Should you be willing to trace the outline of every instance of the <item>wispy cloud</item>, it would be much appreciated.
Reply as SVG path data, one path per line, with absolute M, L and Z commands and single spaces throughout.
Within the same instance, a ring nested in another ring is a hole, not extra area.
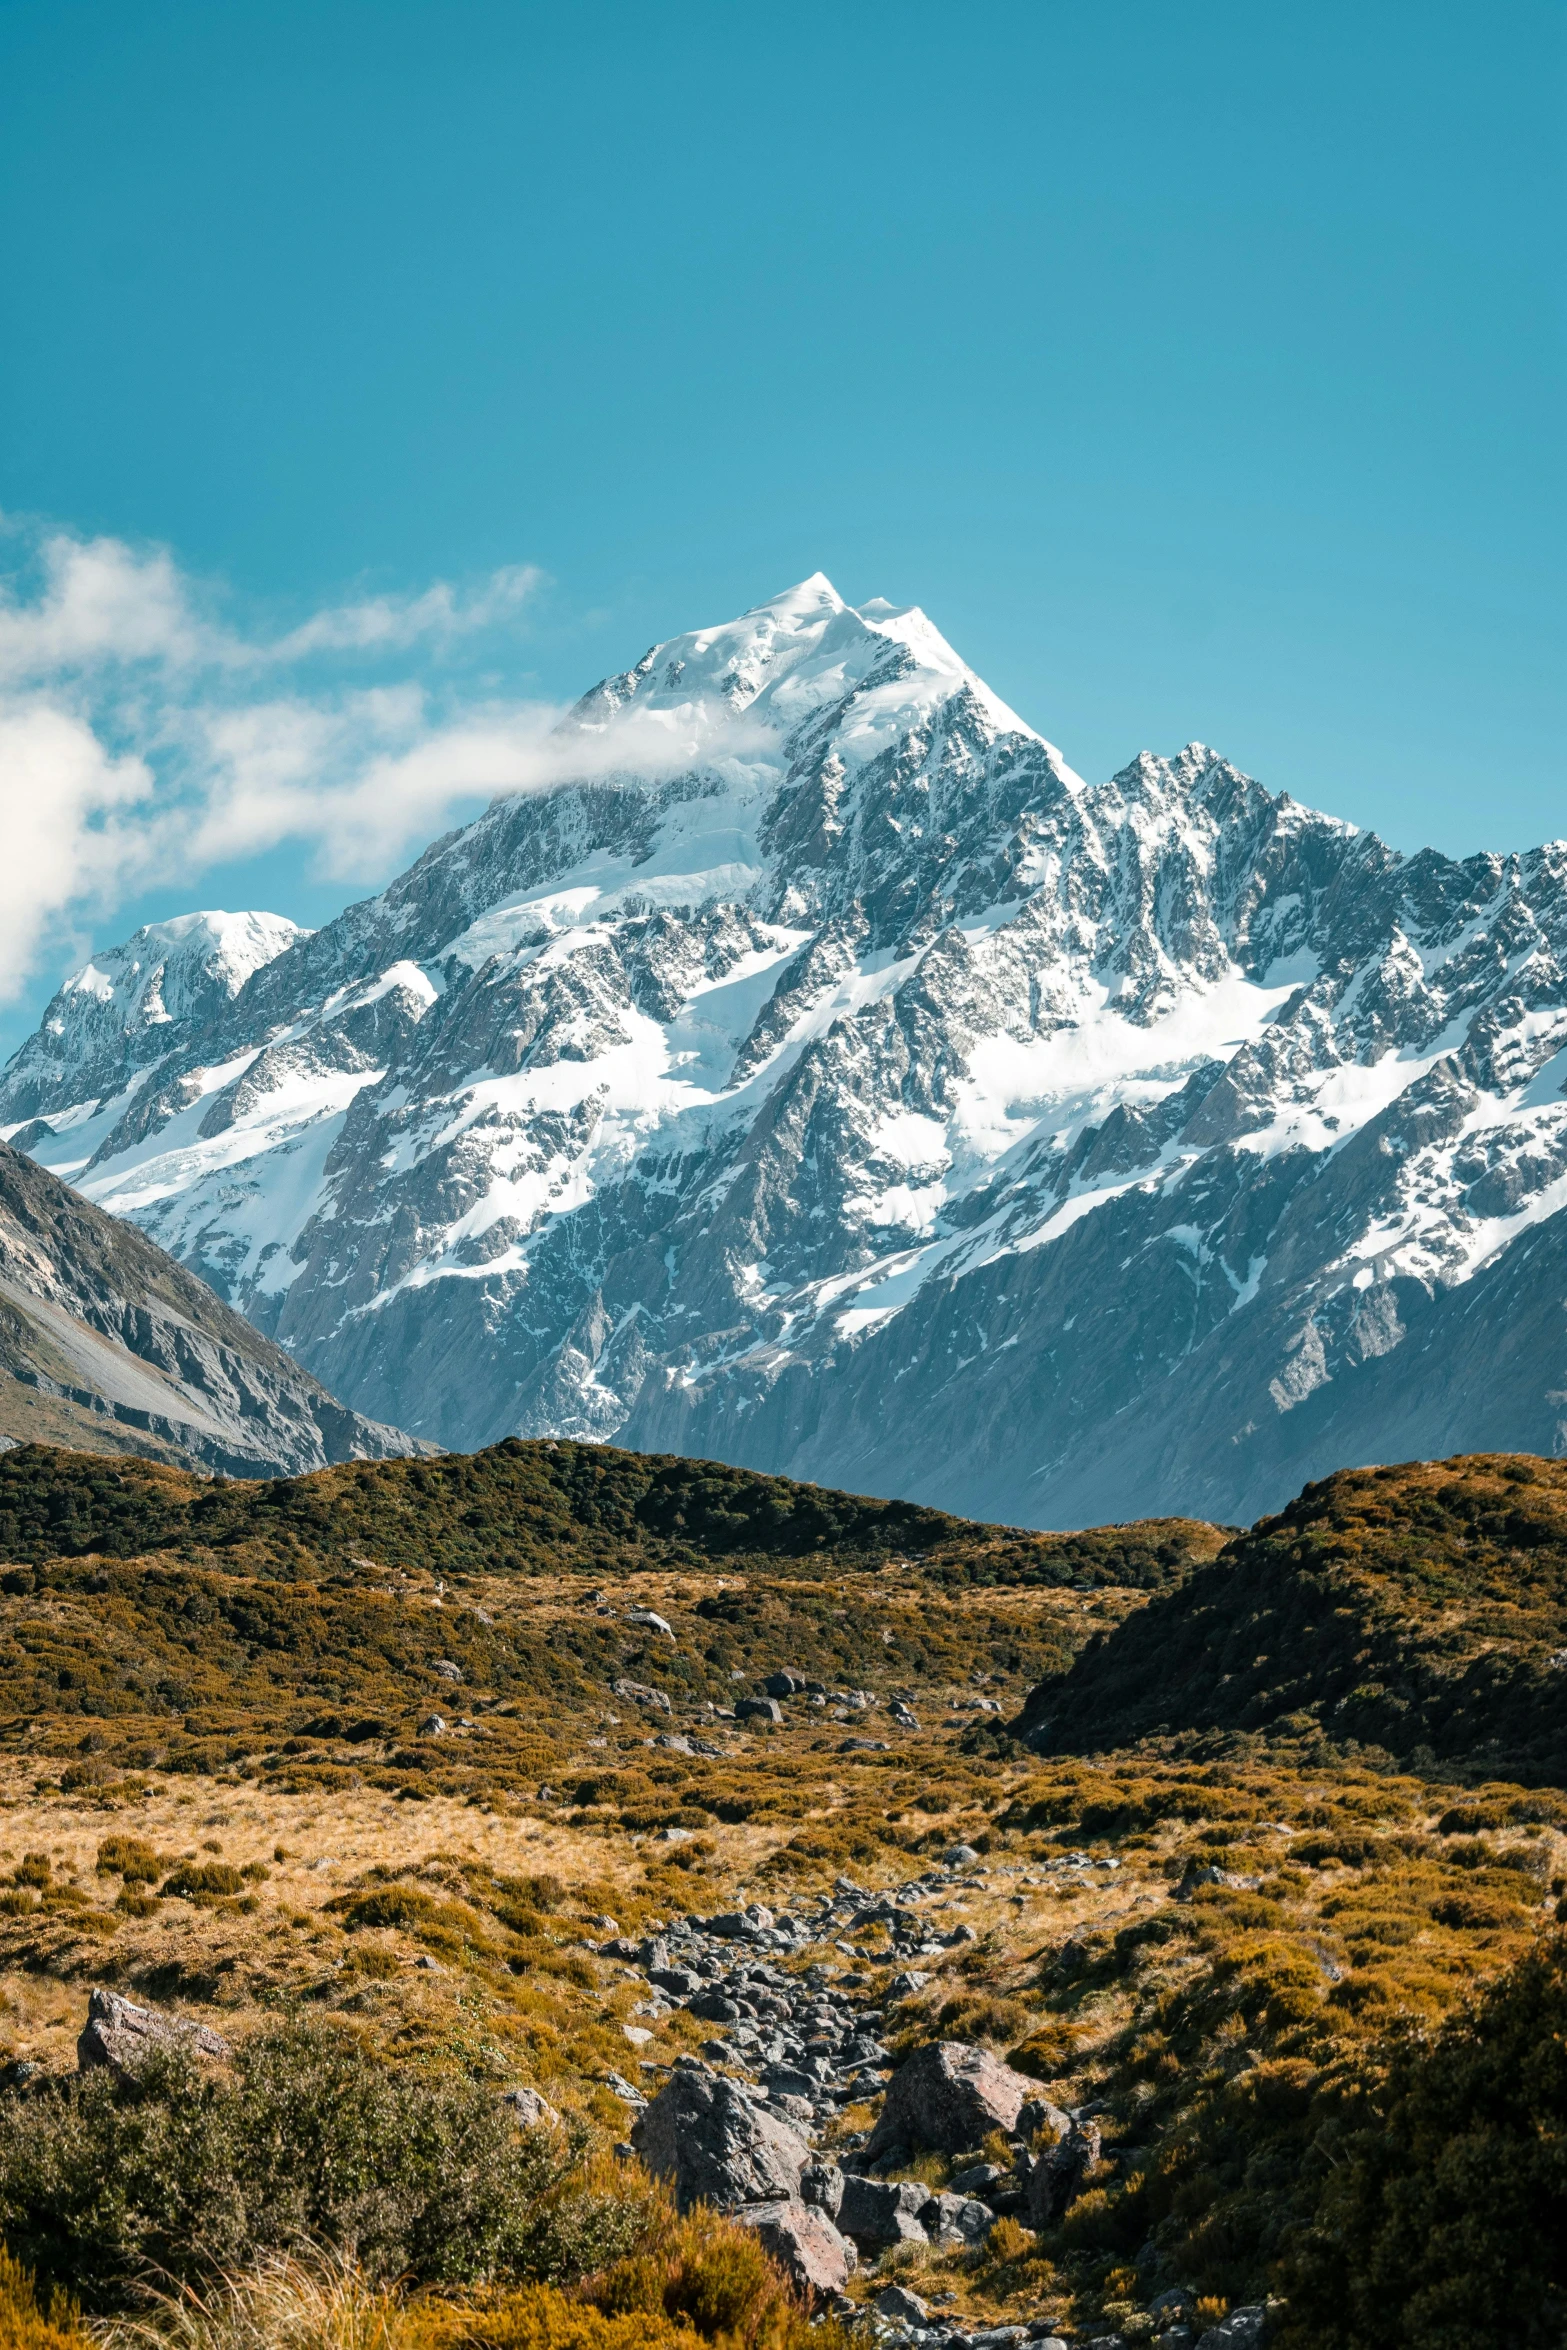
M 281 629 L 237 626 L 215 589 L 185 573 L 166 550 L 26 529 L 0 521 L 0 1004 L 15 1001 L 44 961 L 111 933 L 117 905 L 152 887 L 177 881 L 197 905 L 204 875 L 294 842 L 312 877 L 370 888 L 385 881 L 436 833 L 489 799 L 576 779 L 665 776 L 700 762 L 750 760 L 765 750 L 762 735 L 718 699 L 624 707 L 576 725 L 545 698 L 497 693 L 494 676 L 516 666 L 542 576 L 530 566 L 504 568 L 466 589 L 439 582 L 414 595 L 340 603 Z
M 202 872 L 295 841 L 315 874 L 371 886 L 474 800 L 545 781 L 558 761 L 543 748 L 561 712 L 540 698 L 502 697 L 472 681 L 475 660 L 513 666 L 541 574 L 529 567 L 504 568 L 466 590 L 440 582 L 409 598 L 382 596 L 323 609 L 280 631 L 237 627 L 212 589 L 186 575 L 166 550 L 0 525 L 0 1001 L 14 999 L 43 957 L 135 891 L 178 876 L 197 891 Z

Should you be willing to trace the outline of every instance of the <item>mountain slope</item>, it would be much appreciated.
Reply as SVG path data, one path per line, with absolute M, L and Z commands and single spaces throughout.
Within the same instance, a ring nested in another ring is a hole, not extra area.
M 139 1454 L 250 1478 L 317 1468 L 332 1460 L 380 1458 L 416 1449 L 406 1437 L 343 1408 L 318 1382 L 134 1228 L 107 1215 L 18 1152 L 0 1144 L 0 1438 L 13 1444 L 68 1443 L 89 1451 Z
M 153 934 L 116 952 L 156 1011 L 106 1042 L 101 989 L 72 981 L 0 1084 L 0 1119 L 30 1153 L 148 1232 L 355 1405 L 459 1450 L 520 1432 L 702 1455 L 1037 1526 L 1172 1513 L 1245 1520 L 1347 1459 L 1564 1442 L 1567 1336 L 1555 1263 L 1567 1248 L 1567 845 L 1513 857 L 1411 857 L 1269 791 L 1199 744 L 1090 786 L 977 679 L 918 611 L 847 607 L 820 575 L 732 623 L 670 640 L 586 696 L 556 738 L 560 783 L 498 802 L 374 898 L 309 936 L 256 917 L 240 983 L 153 987 Z
M 1416 1762 L 1532 1784 L 1567 1782 L 1564 1669 L 1567 1665 L 1567 1464 L 1506 1455 L 1412 1462 L 1401 1467 L 1342 1473 L 1307 1489 L 1280 1514 L 1232 1541 L 1216 1559 L 1090 1644 L 1066 1675 L 1032 1691 L 1017 1727 L 1038 1752 L 1108 1751 L 1146 1737 L 1217 1730 L 1320 1732 Z

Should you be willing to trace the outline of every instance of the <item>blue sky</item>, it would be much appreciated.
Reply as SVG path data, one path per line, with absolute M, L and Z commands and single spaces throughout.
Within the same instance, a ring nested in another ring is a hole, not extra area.
M 379 882 L 484 792 L 499 742 L 530 741 L 553 707 L 663 635 L 728 616 L 820 566 L 848 597 L 919 601 L 981 673 L 1090 776 L 1200 736 L 1270 783 L 1415 846 L 1514 848 L 1563 831 L 1562 231 L 1566 13 L 1556 4 L 1246 7 L 1123 0 L 772 10 L 478 3 L 0 0 L 0 571 L 0 799 L 12 848 L 0 877 L 0 1043 L 15 1042 L 80 946 L 193 904 L 262 903 L 311 921 Z M 84 608 L 113 624 L 84 651 Z

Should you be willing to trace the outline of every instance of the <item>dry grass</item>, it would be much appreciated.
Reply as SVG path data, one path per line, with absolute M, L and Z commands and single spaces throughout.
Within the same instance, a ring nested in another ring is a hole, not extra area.
M 299 2001 L 411 2061 L 526 2083 L 619 2137 L 626 2123 L 611 2071 L 654 2089 L 674 2056 L 709 2033 L 685 2014 L 645 2014 L 645 1988 L 591 1945 L 677 1916 L 812 1895 L 845 1868 L 863 1885 L 900 1884 L 961 1839 L 983 1863 L 923 1906 L 932 1926 L 976 1938 L 918 1962 L 932 1981 L 888 2018 L 895 2051 L 937 2034 L 986 2041 L 1067 2103 L 1100 2102 L 1109 2160 L 1067 2225 L 1039 2236 L 1008 2222 L 987 2253 L 922 2255 L 919 2290 L 969 2318 L 1041 2313 L 1136 2334 L 1147 2286 L 1134 2257 L 1152 2233 L 1183 2280 L 1221 2300 L 1254 2294 L 1299 2214 L 1318 2138 L 1400 2018 L 1433 2018 L 1524 1951 L 1567 1893 L 1567 1801 L 1540 1790 L 1450 1783 L 1282 1730 L 1268 1743 L 1241 1732 L 1041 1763 L 996 1733 L 978 1698 L 1013 1714 L 1040 1665 L 1147 1607 L 1146 1589 L 1019 1581 L 955 1551 L 929 1570 L 860 1560 L 852 1576 L 619 1560 L 604 1614 L 590 1574 L 366 1568 L 347 1580 L 300 1561 L 291 1581 L 245 1579 L 208 1558 L 56 1563 L 0 1596 L 0 1683 L 14 1698 L 0 1785 L 0 2041 L 5 2055 L 68 2069 L 90 1982 L 108 1982 L 233 2031 Z M 748 1730 L 714 1711 L 781 1664 L 877 1694 L 871 1714 L 790 1700 L 782 1729 Z M 179 1643 L 192 1703 L 143 1715 L 94 1708 L 136 1655 L 165 1672 Z M 799 1956 L 888 1981 L 893 1947 L 879 1925 Z M 148 1846 L 157 1869 L 100 1870 L 111 1838 Z M 666 1690 L 667 1713 L 610 1694 L 619 1674 Z M 181 1869 L 231 1871 L 192 1900 L 164 1891 Z M 431 1679 L 431 1659 L 458 1653 L 467 1677 L 454 1689 Z M 669 1618 L 673 1642 L 625 1622 L 637 1605 Z M 716 1745 L 714 1757 L 673 1751 L 671 1734 Z M 894 1725 L 893 1697 L 910 1700 L 923 1727 Z M 851 1735 L 884 1741 L 885 1752 L 844 1753 Z M 418 1727 L 437 1708 L 450 1725 L 438 1739 Z M 273 1647 L 256 1625 L 301 1628 Z

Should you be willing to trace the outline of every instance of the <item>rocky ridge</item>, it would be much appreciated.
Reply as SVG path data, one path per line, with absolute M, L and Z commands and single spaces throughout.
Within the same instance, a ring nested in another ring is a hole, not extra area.
M 66 985 L 0 1085 L 2 1130 L 113 1212 L 132 1218 L 357 1407 L 461 1449 L 510 1433 L 574 1435 L 710 1456 L 1020 1523 L 1058 1526 L 1172 1510 L 1246 1520 L 1342 1463 L 1485 1449 L 1559 1450 L 1567 1427 L 1567 843 L 1512 856 L 1409 856 L 1261 785 L 1198 743 L 1091 786 L 977 679 L 919 611 L 846 606 L 820 575 L 729 624 L 670 640 L 586 696 L 560 734 L 561 784 L 498 802 L 375 897 L 309 936 L 264 917 L 194 917 L 144 933 Z
M 429 1449 L 340 1405 L 308 1372 L 135 1229 L 101 1211 L 21 1154 L 0 1144 L 0 1448 L 61 1443 L 87 1453 L 146 1454 L 172 1465 L 243 1478 L 290 1476 L 338 1462 L 403 1457 Z

